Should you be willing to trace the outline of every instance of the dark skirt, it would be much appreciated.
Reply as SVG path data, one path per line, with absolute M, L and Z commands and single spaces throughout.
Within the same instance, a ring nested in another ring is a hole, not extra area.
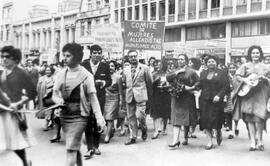
M 224 107 L 224 103 L 222 102 L 217 103 L 213 103 L 212 100 L 208 100 L 200 99 L 200 130 L 208 129 L 209 130 L 216 129 L 220 129 L 222 128 L 223 120 L 224 120 L 223 116 L 224 112 L 223 111 Z
M 116 120 L 118 118 L 119 108 L 119 103 L 120 99 L 119 94 L 114 94 L 107 91 L 106 96 L 106 98 L 104 110 L 104 116 L 105 120 Z
M 156 118 L 166 118 L 166 119 L 170 117 L 171 111 L 171 97 L 168 92 L 162 92 L 159 90 L 157 91 L 155 91 L 153 95 L 152 102 L 151 117 L 155 119 Z

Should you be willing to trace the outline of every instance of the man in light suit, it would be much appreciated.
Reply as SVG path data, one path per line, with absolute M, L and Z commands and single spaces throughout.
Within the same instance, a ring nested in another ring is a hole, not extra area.
M 147 135 L 146 114 L 145 112 L 146 108 L 146 103 L 151 96 L 152 92 L 152 83 L 153 81 L 151 73 L 149 67 L 143 64 L 140 64 L 138 60 L 138 54 L 136 50 L 130 50 L 128 53 L 128 58 L 131 65 L 131 66 L 124 69 L 123 75 L 123 79 L 126 84 L 126 93 L 127 113 L 129 121 L 130 130 L 131 130 L 130 134 L 130 138 L 125 142 L 125 145 L 128 145 L 136 143 L 136 141 L 138 130 L 138 125 L 137 120 L 139 121 L 139 125 L 142 131 L 142 139 L 145 140 L 147 139 Z

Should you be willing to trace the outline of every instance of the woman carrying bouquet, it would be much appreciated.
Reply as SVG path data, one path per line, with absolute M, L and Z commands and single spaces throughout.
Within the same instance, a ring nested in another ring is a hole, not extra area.
M 196 107 L 195 102 L 195 97 L 193 93 L 190 92 L 195 89 L 195 85 L 199 80 L 199 78 L 195 71 L 187 66 L 188 62 L 188 58 L 186 54 L 182 54 L 177 57 L 178 63 L 178 68 L 174 71 L 171 72 L 167 74 L 167 81 L 171 84 L 172 88 L 168 91 L 171 93 L 171 119 L 173 127 L 173 139 L 172 143 L 168 146 L 172 148 L 180 145 L 179 137 L 180 131 L 181 126 L 184 126 L 185 131 L 184 132 L 184 139 L 183 145 L 187 145 L 188 143 L 188 138 L 189 126 L 192 126 L 191 122 L 194 122 L 193 117 L 191 115 L 192 111 L 195 111 Z

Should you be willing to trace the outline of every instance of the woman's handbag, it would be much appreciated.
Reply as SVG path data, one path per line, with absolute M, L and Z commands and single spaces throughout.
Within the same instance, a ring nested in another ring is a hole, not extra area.
M 22 131 L 26 131 L 28 128 L 27 121 L 26 117 L 24 113 L 14 112 L 14 114 L 18 121 L 18 125 L 20 130 Z

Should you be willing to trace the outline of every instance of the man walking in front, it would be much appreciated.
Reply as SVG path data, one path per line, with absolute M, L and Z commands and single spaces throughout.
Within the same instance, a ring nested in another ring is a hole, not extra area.
M 138 124 L 137 120 L 139 121 L 139 125 L 142 131 L 142 139 L 145 140 L 147 139 L 147 135 L 146 114 L 145 112 L 146 108 L 146 103 L 151 96 L 152 92 L 152 82 L 153 82 L 150 70 L 149 70 L 148 66 L 139 63 L 138 58 L 138 52 L 135 50 L 130 50 L 127 55 L 131 66 L 130 68 L 126 68 L 123 73 L 123 79 L 126 84 L 126 93 L 127 113 L 129 121 L 130 130 L 131 130 L 130 134 L 130 138 L 125 142 L 125 145 L 128 145 L 136 143 L 136 141 L 138 130 Z
M 90 48 L 90 59 L 85 60 L 82 64 L 82 66 L 86 68 L 88 71 L 94 75 L 95 87 L 96 87 L 98 100 L 101 108 L 102 114 L 103 114 L 105 102 L 105 88 L 111 85 L 112 81 L 111 79 L 109 65 L 105 63 L 101 62 L 102 56 L 102 48 L 98 45 L 92 45 Z M 85 132 L 87 146 L 88 150 L 86 154 L 84 155 L 86 159 L 87 159 L 91 158 L 94 154 L 98 155 L 102 154 L 101 153 L 99 149 L 100 135 L 99 131 L 94 114 L 91 114 Z

